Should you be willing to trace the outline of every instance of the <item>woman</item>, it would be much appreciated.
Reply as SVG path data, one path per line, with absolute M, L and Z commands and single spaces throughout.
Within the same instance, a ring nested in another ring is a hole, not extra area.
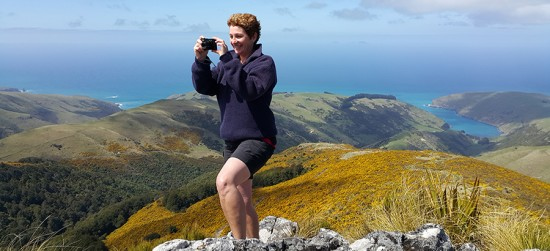
M 211 60 L 207 56 L 208 51 L 202 48 L 202 35 L 197 41 L 194 47 L 195 59 L 192 68 L 192 77 L 195 90 L 202 94 L 216 96 L 221 114 L 220 136 L 225 142 L 225 148 L 223 152 L 225 162 L 216 179 L 216 184 L 222 209 L 235 239 L 254 238 L 259 238 L 259 228 L 258 217 L 252 203 L 252 175 L 261 168 L 271 156 L 275 148 L 277 131 L 273 113 L 269 107 L 272 99 L 272 93 L 277 81 L 275 64 L 271 57 L 262 53 L 262 46 L 258 43 L 261 27 L 259 22 L 253 14 L 233 14 L 227 22 L 229 29 L 230 42 L 234 50 L 229 51 L 224 40 L 214 37 L 218 48 L 212 51 L 220 56 L 220 60 L 216 68 L 210 69 Z

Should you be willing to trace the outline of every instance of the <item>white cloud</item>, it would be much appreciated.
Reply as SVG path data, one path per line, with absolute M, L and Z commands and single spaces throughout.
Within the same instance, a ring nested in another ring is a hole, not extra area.
M 327 5 L 326 3 L 322 2 L 312 2 L 308 4 L 305 7 L 305 8 L 310 9 L 322 9 L 326 7 Z
M 132 21 L 128 24 L 131 26 L 136 27 L 140 29 L 145 30 L 149 29 L 150 25 L 149 21 Z
M 416 15 L 435 14 L 447 12 L 460 14 L 470 19 L 472 23 L 477 25 L 508 24 L 545 24 L 550 23 L 550 0 L 361 0 L 361 6 L 368 9 L 373 8 L 388 8 L 407 15 Z
M 333 15 L 339 18 L 344 19 L 355 21 L 360 20 L 369 20 L 376 19 L 376 16 L 370 13 L 366 10 L 361 8 L 355 8 L 353 9 L 345 9 L 337 10 L 332 12 Z
M 115 26 L 124 27 L 122 26 L 131 27 L 135 27 L 144 30 L 148 29 L 150 26 L 150 25 L 149 21 L 139 21 L 123 19 L 124 18 L 118 18 L 113 25 Z
M 155 21 L 155 25 L 160 26 L 165 26 L 176 27 L 181 25 L 180 21 L 176 19 L 176 16 L 174 15 L 167 15 L 166 18 L 160 18 Z
M 15 13 L 13 12 L 7 12 L 9 13 L 1 12 L 0 10 L 0 18 L 7 17 L 11 17 L 15 16 Z
M 83 24 L 83 20 L 84 20 L 82 16 L 79 17 L 79 18 L 75 20 L 68 23 L 68 26 L 72 28 L 77 28 L 82 26 Z
M 117 4 L 107 4 L 107 8 L 115 10 L 121 10 L 125 11 L 130 12 L 132 11 L 130 7 L 129 7 L 124 3 L 120 3 L 122 4 L 115 3 Z
M 287 28 L 283 28 L 282 31 L 285 32 L 290 32 L 288 33 L 293 32 L 297 32 L 301 30 L 299 28 L 295 28 L 285 27 Z
M 126 20 L 121 18 L 120 18 L 116 20 L 114 24 L 116 26 L 125 26 L 126 24 Z
M 208 23 L 204 22 L 204 23 L 193 24 L 189 25 L 183 29 L 185 30 L 183 31 L 190 32 L 206 32 L 211 30 L 211 29 Z
M 278 14 L 282 16 L 287 16 L 294 17 L 293 13 L 292 12 L 289 8 L 277 8 L 276 7 L 275 12 Z

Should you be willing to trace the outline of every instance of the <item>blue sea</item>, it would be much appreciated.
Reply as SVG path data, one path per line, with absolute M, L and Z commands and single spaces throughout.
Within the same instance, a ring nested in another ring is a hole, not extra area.
M 454 93 L 484 91 L 516 91 L 550 93 L 550 50 L 546 50 L 547 45 L 533 44 L 529 47 L 518 47 L 514 41 L 500 42 L 495 46 L 477 45 L 453 40 L 435 42 L 418 38 L 407 44 L 402 44 L 398 38 L 381 36 L 368 41 L 347 42 L 327 41 L 321 43 L 293 42 L 282 39 L 266 37 L 263 47 L 264 53 L 272 56 L 276 62 L 278 74 L 277 92 L 329 92 L 346 95 L 362 93 L 392 94 L 401 100 L 419 107 L 434 114 L 449 123 L 452 129 L 483 137 L 494 137 L 500 134 L 495 127 L 459 116 L 451 111 L 427 107 L 434 98 Z M 0 36 L 0 87 L 13 87 L 36 93 L 44 93 L 88 96 L 119 104 L 124 109 L 134 108 L 176 94 L 193 91 L 190 70 L 194 55 L 192 48 L 197 34 L 154 32 L 82 32 L 78 33 L 62 31 L 13 30 Z M 216 61 L 216 56 L 211 54 L 212 58 Z

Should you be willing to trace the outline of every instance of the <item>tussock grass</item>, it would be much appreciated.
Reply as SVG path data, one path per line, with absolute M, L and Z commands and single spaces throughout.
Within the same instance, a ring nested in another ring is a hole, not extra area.
M 532 216 L 520 210 L 511 207 L 507 207 L 500 205 L 492 210 L 492 212 L 486 213 L 481 218 L 480 227 L 480 231 L 482 242 L 482 249 L 499 251 L 533 249 L 550 250 L 550 226 L 544 223 L 541 217 Z
M 49 217 L 42 221 L 38 226 L 30 228 L 20 233 L 10 234 L 1 238 L 0 239 L 0 244 L 6 246 L 0 246 L 0 250 L 5 251 L 32 251 L 55 250 L 64 250 L 68 251 L 79 250 L 83 249 L 74 245 L 76 243 L 54 243 L 53 239 L 61 230 L 54 232 L 47 232 L 43 229 L 42 225 Z
M 366 231 L 375 230 L 385 230 L 405 232 L 413 230 L 428 222 L 441 224 L 452 240 L 459 243 L 472 242 L 475 238 L 479 216 L 479 207 L 481 191 L 478 178 L 470 188 L 464 182 L 453 181 L 454 177 L 448 174 L 437 174 L 429 171 L 426 176 L 415 182 L 410 182 L 411 177 L 405 178 L 401 186 L 390 192 L 379 202 L 374 202 L 368 222 Z
M 482 250 L 491 250 L 500 251 L 532 249 L 550 250 L 550 225 L 544 222 L 544 215 L 533 216 L 533 211 L 529 212 L 514 208 L 506 200 L 483 197 L 479 180 L 475 179 L 472 185 L 467 186 L 464 181 L 452 181 L 451 176 L 445 176 L 429 173 L 428 177 L 412 183 L 405 179 L 401 186 L 390 192 L 380 202 L 374 202 L 372 210 L 363 216 L 367 222 L 358 233 L 359 238 L 374 230 L 409 232 L 428 222 L 441 224 L 456 246 L 468 242 L 474 243 Z
M 310 218 L 302 220 L 303 221 L 298 222 L 298 229 L 297 236 L 299 236 L 305 238 L 309 238 L 313 237 L 318 234 L 320 229 L 323 228 L 327 229 L 331 229 L 331 226 L 329 222 L 323 217 L 322 217 L 315 216 Z

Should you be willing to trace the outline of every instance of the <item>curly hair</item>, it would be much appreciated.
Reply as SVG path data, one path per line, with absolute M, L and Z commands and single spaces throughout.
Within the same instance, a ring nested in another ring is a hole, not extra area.
M 247 13 L 238 13 L 231 15 L 227 22 L 228 27 L 229 26 L 237 26 L 243 28 L 249 37 L 252 37 L 256 32 L 257 34 L 257 38 L 255 42 L 256 44 L 258 40 L 259 40 L 261 31 L 261 26 L 255 15 Z

